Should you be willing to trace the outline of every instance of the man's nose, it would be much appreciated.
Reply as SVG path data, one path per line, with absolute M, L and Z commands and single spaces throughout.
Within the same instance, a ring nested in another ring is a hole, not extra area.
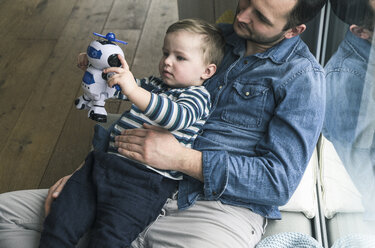
M 247 6 L 246 8 L 240 9 L 239 10 L 236 17 L 239 22 L 246 23 L 250 23 L 251 18 L 252 8 L 251 6 Z

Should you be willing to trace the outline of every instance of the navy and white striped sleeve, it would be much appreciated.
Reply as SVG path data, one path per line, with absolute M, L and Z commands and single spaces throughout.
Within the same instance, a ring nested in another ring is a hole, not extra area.
M 152 93 L 150 102 L 144 113 L 147 117 L 161 126 L 171 131 L 184 129 L 194 124 L 198 120 L 207 118 L 210 110 L 210 96 L 207 90 L 202 86 L 200 87 L 191 87 L 180 93 L 176 101 L 172 101 L 171 99 Z
M 160 88 L 160 86 L 162 82 L 161 80 L 153 76 L 149 76 L 151 77 L 140 78 L 142 79 L 134 78 L 138 86 L 139 86 L 149 91 L 151 91 L 156 88 Z M 114 97 L 115 95 L 115 98 L 123 100 L 128 100 L 127 96 L 121 93 L 123 92 L 119 91 L 116 91 Z

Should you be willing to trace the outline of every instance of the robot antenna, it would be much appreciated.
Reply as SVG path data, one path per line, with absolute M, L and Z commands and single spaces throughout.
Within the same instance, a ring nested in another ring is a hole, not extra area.
M 115 34 L 111 32 L 107 33 L 105 36 L 101 34 L 97 33 L 94 32 L 93 34 L 99 37 L 104 38 L 111 42 L 116 42 L 121 43 L 127 45 L 125 44 L 129 44 L 127 42 L 116 39 Z

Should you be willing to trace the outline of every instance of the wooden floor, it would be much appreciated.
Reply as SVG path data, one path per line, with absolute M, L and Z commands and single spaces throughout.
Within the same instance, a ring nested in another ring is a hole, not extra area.
M 85 51 L 90 41 L 95 39 L 91 32 L 106 33 L 110 31 L 116 33 L 117 37 L 128 42 L 128 46 L 120 45 L 124 50 L 126 58 L 135 76 L 140 77 L 157 73 L 157 66 L 161 53 L 161 46 L 166 27 L 178 19 L 177 0 L 59 0 L 0 0 L 0 174 L 0 193 L 14 190 L 50 187 L 57 179 L 72 172 L 85 157 L 90 148 L 94 122 L 87 118 L 87 112 L 76 110 L 73 103 L 75 98 L 82 93 L 80 85 L 83 73 L 76 66 L 76 58 L 79 52 Z M 114 113 L 121 112 L 126 106 L 112 100 L 106 104 L 107 111 Z

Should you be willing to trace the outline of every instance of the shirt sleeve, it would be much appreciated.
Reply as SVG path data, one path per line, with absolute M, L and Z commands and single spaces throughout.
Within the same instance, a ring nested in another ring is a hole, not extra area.
M 154 79 L 157 79 L 153 76 L 149 76 L 151 77 L 140 78 L 142 79 L 134 78 L 136 82 L 137 85 L 149 91 L 150 91 L 155 88 L 160 86 L 161 83 L 157 80 Z M 127 96 L 123 94 L 122 93 L 121 91 L 117 90 L 114 95 L 114 98 L 122 100 L 128 100 Z
M 174 101 L 167 97 L 158 95 L 154 93 L 151 93 L 151 99 L 149 104 L 144 113 L 150 119 L 158 124 L 162 127 L 172 131 L 184 129 L 194 124 L 198 120 L 207 118 L 210 110 L 210 97 L 208 91 L 203 87 L 192 87 L 182 92 L 175 101 Z
M 323 124 L 325 103 L 325 84 L 323 71 L 310 71 L 299 75 L 290 83 L 281 85 L 274 93 L 277 101 L 273 116 L 269 123 L 266 133 L 260 140 L 255 149 L 256 156 L 246 156 L 229 153 L 225 151 L 203 151 L 204 197 L 209 200 L 226 199 L 234 200 L 239 205 L 257 204 L 270 206 L 280 206 L 286 204 L 298 185 L 316 145 Z

